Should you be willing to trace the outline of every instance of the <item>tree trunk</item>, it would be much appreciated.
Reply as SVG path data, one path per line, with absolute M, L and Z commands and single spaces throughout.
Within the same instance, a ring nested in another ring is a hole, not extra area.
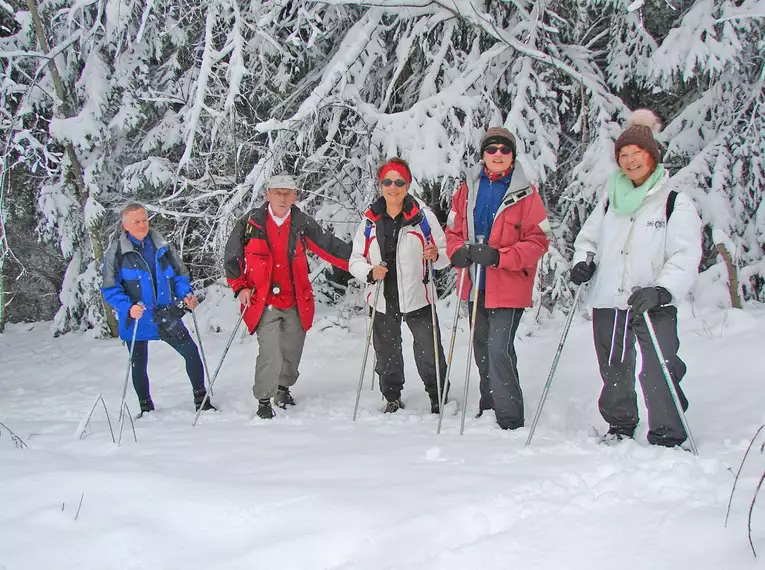
M 739 294 L 739 287 L 738 283 L 737 270 L 733 262 L 732 257 L 723 243 L 719 243 L 715 246 L 724 261 L 728 272 L 728 283 L 731 305 L 733 308 L 742 309 L 742 303 Z
M 54 58 L 50 57 L 49 64 L 51 75 L 57 98 L 54 108 L 54 114 L 66 117 L 72 116 L 72 108 Z M 83 181 L 83 169 L 72 143 L 68 141 L 64 145 L 65 151 L 69 159 L 71 170 L 71 177 L 77 188 L 81 205 L 84 211 L 89 195 L 88 190 Z M 46 55 L 51 51 L 37 7 L 36 0 L 26 0 L 34 23 L 36 36 L 42 50 Z M 87 230 L 90 238 L 96 267 L 100 268 L 104 253 L 104 240 L 102 234 L 92 222 L 88 223 L 85 217 Z M 101 297 L 101 304 L 108 326 L 113 337 L 118 336 L 118 325 L 113 313 Z

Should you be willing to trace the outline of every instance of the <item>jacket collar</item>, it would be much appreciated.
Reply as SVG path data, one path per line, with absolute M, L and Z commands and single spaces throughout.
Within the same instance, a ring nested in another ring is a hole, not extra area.
M 522 164 L 516 161 L 511 172 L 512 174 L 508 188 L 503 201 L 512 195 L 526 190 L 531 185 L 524 171 Z M 482 176 L 485 176 L 483 164 L 479 163 L 469 172 L 468 179 L 473 182 L 467 186 L 471 193 L 476 193 L 478 189 Z
M 264 202 L 262 205 L 250 211 L 250 213 L 247 218 L 250 222 L 264 231 L 269 210 L 269 206 L 268 202 Z M 293 204 L 288 215 L 290 222 L 290 233 L 298 232 L 305 224 L 306 218 L 302 212 L 297 206 Z
M 150 229 L 148 236 L 152 241 L 158 253 L 162 249 L 168 247 L 168 242 L 160 233 L 152 229 Z M 131 251 L 135 251 L 136 248 L 127 231 L 123 230 L 120 236 L 120 249 L 123 253 Z
M 422 218 L 422 212 L 419 200 L 408 193 L 404 200 L 402 212 L 404 220 L 404 225 L 416 225 Z M 373 222 L 377 222 L 384 216 L 387 207 L 384 197 L 380 197 L 373 202 L 365 214 L 366 218 Z

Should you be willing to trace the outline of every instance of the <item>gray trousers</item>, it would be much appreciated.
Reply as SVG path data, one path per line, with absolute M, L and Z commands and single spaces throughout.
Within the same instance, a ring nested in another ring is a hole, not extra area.
M 518 308 L 505 308 L 485 309 L 485 292 L 479 293 L 473 346 L 476 364 L 479 370 L 481 399 L 479 406 L 481 410 L 494 409 L 499 426 L 505 429 L 515 429 L 524 426 L 524 402 L 517 367 L 517 354 L 514 347 L 514 340 L 524 309 Z M 472 316 L 472 303 L 469 303 L 470 315 Z
M 639 421 L 635 381 L 636 355 L 635 340 L 640 347 L 643 365 L 639 377 L 647 409 L 649 430 L 647 437 L 649 443 L 670 446 L 679 445 L 687 438 L 680 417 L 676 409 L 661 366 L 653 345 L 643 316 L 622 310 L 608 309 L 593 309 L 594 342 L 603 381 L 603 386 L 599 401 L 600 413 L 610 426 L 627 435 L 632 435 Z M 678 356 L 679 342 L 677 334 L 677 309 L 673 306 L 663 306 L 649 311 L 658 341 L 684 410 L 688 408 L 688 402 L 679 385 L 686 372 L 686 366 Z
M 299 375 L 298 369 L 303 349 L 306 334 L 302 326 L 296 306 L 284 310 L 267 306 L 255 330 L 259 345 L 253 389 L 253 394 L 256 399 L 272 398 L 276 395 L 278 386 L 288 387 L 294 385 Z
M 405 315 L 398 313 L 391 314 L 376 312 L 373 327 L 373 342 L 377 360 L 376 371 L 380 378 L 381 392 L 388 402 L 400 398 L 404 383 L 404 366 L 401 329 L 402 319 L 406 322 L 413 336 L 413 346 L 415 363 L 426 390 L 432 402 L 438 402 L 438 391 L 436 371 L 431 306 L 427 306 Z M 440 328 L 436 319 L 440 376 L 442 384 L 445 378 L 447 366 L 441 340 Z

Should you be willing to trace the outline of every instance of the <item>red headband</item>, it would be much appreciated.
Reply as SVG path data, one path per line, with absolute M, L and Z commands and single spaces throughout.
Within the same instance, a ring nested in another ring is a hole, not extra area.
M 412 179 L 411 174 L 408 168 L 404 165 L 397 162 L 388 162 L 381 168 L 379 176 L 379 180 L 382 181 L 386 173 L 392 170 L 400 174 L 405 180 L 407 184 L 411 184 Z

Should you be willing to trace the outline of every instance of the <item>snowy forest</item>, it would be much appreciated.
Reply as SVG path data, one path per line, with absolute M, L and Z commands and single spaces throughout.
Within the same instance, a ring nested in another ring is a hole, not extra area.
M 571 291 L 566 279 L 574 236 L 615 168 L 613 145 L 631 109 L 652 107 L 666 125 L 659 136 L 673 187 L 692 195 L 706 225 L 703 267 L 728 282 L 725 264 L 715 245 L 724 244 L 737 273 L 741 298 L 765 301 L 765 207 L 765 14 L 760 0 L 537 0 L 480 1 L 474 0 L 278 0 L 274 1 L 198 0 L 0 0 L 2 169 L 0 183 L 0 331 L 6 320 L 52 318 L 33 305 L 47 282 L 55 311 L 54 334 L 93 328 L 99 337 L 111 334 L 99 291 L 102 254 L 120 228 L 118 212 L 127 202 L 145 202 L 154 226 L 177 246 L 199 290 L 222 277 L 222 250 L 235 219 L 262 200 L 268 176 L 286 170 L 300 179 L 300 206 L 347 240 L 376 191 L 375 172 L 381 158 L 397 155 L 409 161 L 415 178 L 414 191 L 437 211 L 445 211 L 464 172 L 477 161 L 480 138 L 488 126 L 504 125 L 519 138 L 519 160 L 540 189 L 553 226 L 554 240 L 539 273 L 536 304 L 546 311 L 570 306 Z

